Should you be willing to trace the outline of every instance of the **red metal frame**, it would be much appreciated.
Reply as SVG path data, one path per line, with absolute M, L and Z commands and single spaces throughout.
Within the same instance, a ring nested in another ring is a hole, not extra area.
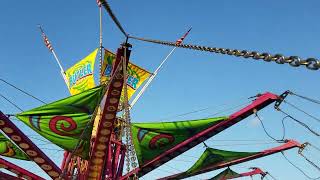
M 61 164 L 61 169 L 64 169 L 66 164 L 67 156 L 68 158 L 69 152 L 67 151 L 65 151 L 63 155 L 64 156 Z
M 26 153 L 31 160 L 32 160 L 44 171 L 53 179 L 58 179 L 62 172 L 60 168 L 48 157 L 27 137 L 24 133 L 11 122 L 9 118 L 0 111 L 0 129 Z
M 27 178 L 25 179 L 30 179 L 30 178 L 34 180 L 46 180 L 42 178 L 41 177 L 34 174 L 16 165 L 1 158 L 0 157 L 0 162 L 1 168 L 3 168 L 15 174 L 20 177 Z
M 253 170 L 249 172 L 243 173 L 240 174 L 241 177 L 243 177 L 257 175 L 259 174 L 263 177 L 267 175 L 267 173 L 263 171 L 259 168 L 252 168 Z
M 293 140 L 286 140 L 288 141 L 284 144 L 280 146 L 273 148 L 265 150 L 259 153 L 248 157 L 237 159 L 233 161 L 217 164 L 219 165 L 210 166 L 196 173 L 189 176 L 183 177 L 185 178 L 193 176 L 204 173 L 218 169 L 226 167 L 230 167 L 230 166 L 248 161 L 266 156 L 271 155 L 275 153 L 281 152 L 286 150 L 294 148 L 301 147 L 301 144 Z M 178 176 L 183 174 L 184 173 L 180 173 L 178 174 L 177 174 L 165 177 L 160 179 L 160 180 L 177 179 Z
M 254 170 L 247 172 L 239 174 L 239 176 L 237 175 L 233 176 L 235 177 L 230 176 L 232 177 L 227 177 L 225 176 L 220 178 L 219 180 L 236 179 L 234 178 L 244 177 L 256 175 L 260 174 L 263 177 L 267 175 L 268 174 L 264 172 L 259 168 L 253 167 L 255 168 L 250 168 Z M 215 178 L 210 178 L 213 179 Z
M 266 92 L 255 99 L 251 104 L 229 116 L 229 119 L 221 122 L 213 126 L 212 126 L 205 130 L 200 132 L 194 136 L 184 141 L 172 148 L 158 156 L 141 167 L 135 169 L 124 176 L 120 179 L 127 179 L 128 177 L 138 173 L 139 178 L 140 177 L 165 163 L 178 156 L 184 152 L 192 148 L 202 142 L 228 128 L 240 121 L 251 115 L 255 109 L 259 110 L 263 108 L 277 100 L 278 96 L 272 93 Z
M 0 171 L 0 180 L 22 180 L 20 178 L 13 176 L 9 174 L 7 174 L 3 172 Z
M 116 177 L 118 166 L 119 160 L 121 149 L 122 143 L 115 140 L 114 139 L 115 143 L 114 141 L 114 146 L 113 155 L 111 163 L 112 168 L 111 169 L 111 179 L 114 179 Z
M 123 144 L 121 147 L 120 153 L 121 155 L 119 164 L 115 179 L 117 180 L 120 179 L 121 175 L 122 175 L 125 158 L 126 148 Z
M 111 151 L 112 153 L 111 144 L 111 135 L 113 132 L 114 127 L 114 123 L 118 109 L 121 94 L 124 82 L 122 60 L 124 56 L 124 51 L 126 50 L 126 66 L 128 63 L 130 54 L 130 50 L 122 46 L 119 50 L 118 48 L 115 62 L 113 66 L 113 70 L 108 89 L 106 93 L 106 97 L 104 106 L 102 108 L 102 114 L 101 119 L 98 125 L 96 137 L 91 151 L 88 169 L 87 179 L 101 180 L 102 176 L 108 177 L 112 177 L 111 171 L 112 167 L 111 158 L 112 158 Z

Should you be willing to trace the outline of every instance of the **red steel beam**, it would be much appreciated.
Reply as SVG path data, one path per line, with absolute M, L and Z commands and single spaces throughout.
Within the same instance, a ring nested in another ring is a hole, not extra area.
M 197 145 L 202 142 L 215 135 L 228 128 L 249 116 L 253 113 L 254 109 L 259 110 L 263 108 L 277 100 L 278 96 L 272 93 L 266 92 L 255 99 L 251 104 L 229 116 L 229 119 L 223 121 L 215 125 L 210 127 L 203 131 L 184 141 L 148 162 L 141 167 L 135 169 L 124 176 L 120 179 L 125 179 L 134 174 L 138 174 L 139 178 L 140 177 L 174 158 Z
M 16 165 L 1 158 L 0 159 L 0 167 L 5 169 L 15 174 L 20 177 L 27 179 L 38 180 L 45 180 L 45 179 L 30 172 Z M 0 177 L 2 177 L 1 175 Z
M 293 140 L 286 140 L 288 141 L 284 144 L 277 147 L 265 150 L 257 154 L 249 156 L 249 157 L 240 158 L 229 162 L 217 164 L 217 165 L 210 166 L 198 172 L 188 176 L 184 176 L 184 178 L 190 177 L 193 176 L 204 173 L 218 169 L 231 166 L 237 164 L 245 162 L 259 158 L 266 156 L 267 156 L 293 148 L 297 148 L 301 147 L 301 144 Z M 161 180 L 178 179 L 176 178 L 183 174 L 184 173 L 180 173 L 166 177 L 159 179 Z
M 123 64 L 121 63 L 124 55 L 124 50 L 127 49 L 126 56 L 126 65 L 128 64 L 130 53 L 129 49 L 122 47 L 118 49 L 115 62 L 113 66 L 113 71 L 111 77 L 112 77 L 109 82 L 109 87 L 106 93 L 105 103 L 102 109 L 102 114 L 101 119 L 98 125 L 96 137 L 91 151 L 88 169 L 87 178 L 89 180 L 101 180 L 108 155 L 108 146 L 111 145 L 110 141 L 112 132 L 114 128 L 114 123 L 118 109 L 121 94 L 124 82 L 123 71 Z M 110 166 L 106 168 L 111 168 Z
M 0 129 L 26 153 L 30 159 L 36 163 L 39 167 L 53 179 L 58 179 L 62 172 L 60 168 L 35 145 L 26 135 L 9 120 L 9 118 L 0 111 Z

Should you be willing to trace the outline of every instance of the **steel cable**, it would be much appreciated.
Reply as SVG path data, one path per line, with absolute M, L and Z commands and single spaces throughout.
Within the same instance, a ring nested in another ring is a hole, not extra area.
M 284 102 L 295 109 L 303 113 L 313 119 L 319 122 L 320 122 L 320 119 L 312 115 L 301 109 L 293 104 L 288 102 L 288 101 L 283 100 L 283 102 Z
M 307 97 L 300 95 L 299 95 L 295 93 L 290 91 L 291 96 L 292 95 L 295 95 L 296 96 L 309 101 L 320 105 L 320 101 L 318 100 Z
M 282 120 L 283 132 L 282 138 L 279 140 L 270 135 L 266 129 L 263 122 L 259 116 L 256 111 L 254 113 L 257 118 L 260 122 L 266 135 L 275 141 L 279 143 L 284 142 L 285 134 L 285 130 L 284 121 L 283 123 L 284 119 Z
M 306 124 L 298 120 L 287 113 L 283 111 L 280 109 L 277 110 L 279 111 L 286 115 L 285 119 L 287 117 L 291 119 L 307 129 L 312 133 L 317 136 L 319 137 L 320 135 L 320 134 L 319 134 L 312 129 Z
M 306 157 L 301 153 L 300 154 L 301 156 L 314 167 L 319 171 L 320 171 L 320 167 L 319 167 L 314 163 Z
M 284 158 L 293 166 L 298 170 L 305 176 L 309 179 L 312 180 L 316 180 L 320 179 L 320 177 L 314 178 L 312 178 L 306 174 L 303 170 L 294 164 L 285 156 L 284 152 L 281 152 Z
M 317 147 L 312 144 L 309 143 L 311 147 L 312 147 L 318 151 L 320 152 L 320 148 Z
M 4 96 L 5 95 L 0 94 L 0 96 L 12 105 L 21 111 L 23 111 L 23 109 L 22 109 L 17 105 Z
M 21 89 L 5 80 L 0 78 L 0 82 L 1 81 L 12 87 L 25 94 L 31 97 L 40 102 L 44 104 L 46 104 L 46 102 L 45 102 L 29 93 Z
M 270 176 L 273 180 L 278 180 L 268 172 L 266 174 Z

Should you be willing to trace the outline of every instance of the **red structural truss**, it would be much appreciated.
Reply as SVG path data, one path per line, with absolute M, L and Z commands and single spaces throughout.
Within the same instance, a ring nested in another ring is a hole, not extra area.
M 301 144 L 293 140 L 286 140 L 288 141 L 284 144 L 280 146 L 273 148 L 265 150 L 259 153 L 248 157 L 237 159 L 236 160 L 225 163 L 217 164 L 219 165 L 210 166 L 198 172 L 193 174 L 190 176 L 184 176 L 184 178 L 190 177 L 196 175 L 208 172 L 214 170 L 226 167 L 230 167 L 230 166 L 248 161 L 266 156 L 271 155 L 275 153 L 281 152 L 286 150 L 294 148 L 301 147 Z M 161 178 L 161 180 L 176 179 L 178 179 L 176 178 L 184 173 L 180 173 L 178 174 L 172 175 L 167 177 Z
M 59 179 L 59 177 L 62 173 L 60 168 L 49 158 L 29 139 L 26 135 L 9 120 L 9 118 L 0 111 L 0 129 L 25 152 L 32 161 L 33 161 L 45 172 L 53 179 Z
M 113 169 L 117 164 L 119 154 L 122 146 L 121 142 L 117 143 L 111 140 L 113 136 L 114 123 L 118 109 L 122 90 L 124 82 L 123 69 L 123 62 L 127 65 L 129 60 L 130 50 L 124 47 L 126 44 L 118 49 L 115 62 L 113 66 L 113 72 L 111 73 L 111 77 L 105 98 L 105 103 L 102 109 L 102 115 L 98 125 L 97 132 L 93 146 L 91 151 L 88 169 L 87 179 L 92 179 L 98 180 L 107 178 L 111 179 L 115 175 L 117 174 L 117 169 Z M 126 54 L 126 59 L 127 60 L 123 61 L 125 52 Z
M 0 159 L 0 167 L 9 171 L 15 174 L 19 177 L 26 178 L 24 179 L 40 180 L 44 180 L 44 179 L 24 169 L 5 160 L 1 158 Z M 10 176 L 10 175 L 3 173 L 4 175 L 0 174 L 0 177 L 4 177 L 3 176 L 7 177 L 6 175 Z
M 176 146 L 163 153 L 147 163 L 141 167 L 135 169 L 121 178 L 122 179 L 126 179 L 136 173 L 140 177 L 174 158 L 178 156 L 184 152 L 192 148 L 200 143 L 228 128 L 240 121 L 244 119 L 254 113 L 254 110 L 259 110 L 263 108 L 277 100 L 278 100 L 278 96 L 272 93 L 266 92 L 255 99 L 251 104 L 229 116 L 229 119 L 221 122 L 215 125 L 210 127 L 205 130 L 182 142 Z

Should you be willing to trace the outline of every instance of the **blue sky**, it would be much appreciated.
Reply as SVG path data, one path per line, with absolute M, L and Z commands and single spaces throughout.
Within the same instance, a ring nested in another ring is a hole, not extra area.
M 180 37 L 189 27 L 193 28 L 185 43 L 218 47 L 253 50 L 260 52 L 280 53 L 288 56 L 297 55 L 303 58 L 318 57 L 320 30 L 318 9 L 320 2 L 315 0 L 306 1 L 288 0 L 278 1 L 274 0 L 264 1 L 214 1 L 210 0 L 194 1 L 152 1 L 143 0 L 139 1 L 110 1 L 110 5 L 125 29 L 129 34 L 141 37 L 173 41 Z M 248 97 L 267 91 L 279 94 L 289 89 L 299 94 L 319 99 L 319 71 L 310 71 L 303 67 L 295 68 L 290 66 L 253 60 L 182 49 L 177 49 L 168 62 L 132 111 L 132 118 L 134 122 L 174 121 L 207 117 L 225 108 L 246 102 Z M 94 0 L 78 1 L 40 1 L 3 2 L 0 3 L 0 36 L 1 68 L 0 77 L 28 91 L 47 102 L 57 100 L 70 95 L 59 73 L 59 69 L 52 56 L 43 44 L 37 25 L 42 24 L 65 69 L 71 66 L 98 46 L 98 9 Z M 247 151 L 257 151 L 274 146 L 264 133 L 260 125 L 254 117 L 250 117 L 207 141 L 212 147 L 230 150 Z M 234 170 L 245 171 L 247 167 L 257 166 L 268 171 L 278 179 L 306 179 L 303 175 L 288 163 L 279 154 L 235 166 Z M 133 46 L 130 60 L 152 72 L 172 48 L 130 40 Z M 182 156 L 144 177 L 144 179 L 151 179 L 187 169 L 204 150 L 203 145 L 199 145 Z M 104 47 L 114 51 L 125 39 L 104 11 L 103 24 Z M 281 137 L 281 114 L 275 111 L 271 105 L 259 113 L 270 133 L 277 137 Z M 286 137 L 301 142 L 308 141 L 320 147 L 319 140 L 300 126 L 288 121 L 286 128 Z M 41 105 L 41 104 L 0 83 L 0 92 L 26 110 Z M 296 149 L 287 152 L 290 159 L 312 176 L 320 176 L 318 172 L 299 156 Z M 318 106 L 294 97 L 288 97 L 289 101 L 318 117 L 320 116 Z M 319 130 L 319 122 L 307 117 L 286 105 L 283 109 L 305 122 L 315 130 Z M 59 165 L 62 157 L 62 153 L 55 146 L 44 144 L 34 139 Z M 7 113 L 19 112 L 1 98 L 0 110 Z M 185 116 L 176 116 L 180 114 L 208 107 L 208 110 Z M 22 162 L 16 162 L 20 165 L 42 174 L 39 170 Z M 311 148 L 307 153 L 319 164 L 319 153 L 314 156 Z M 225 140 L 259 140 L 248 142 L 255 145 L 234 145 L 248 143 L 247 141 L 231 142 Z M 220 172 L 216 171 L 192 179 L 209 177 Z M 20 123 L 16 122 L 28 133 L 33 133 Z M 232 110 L 218 115 L 228 115 L 237 109 Z

